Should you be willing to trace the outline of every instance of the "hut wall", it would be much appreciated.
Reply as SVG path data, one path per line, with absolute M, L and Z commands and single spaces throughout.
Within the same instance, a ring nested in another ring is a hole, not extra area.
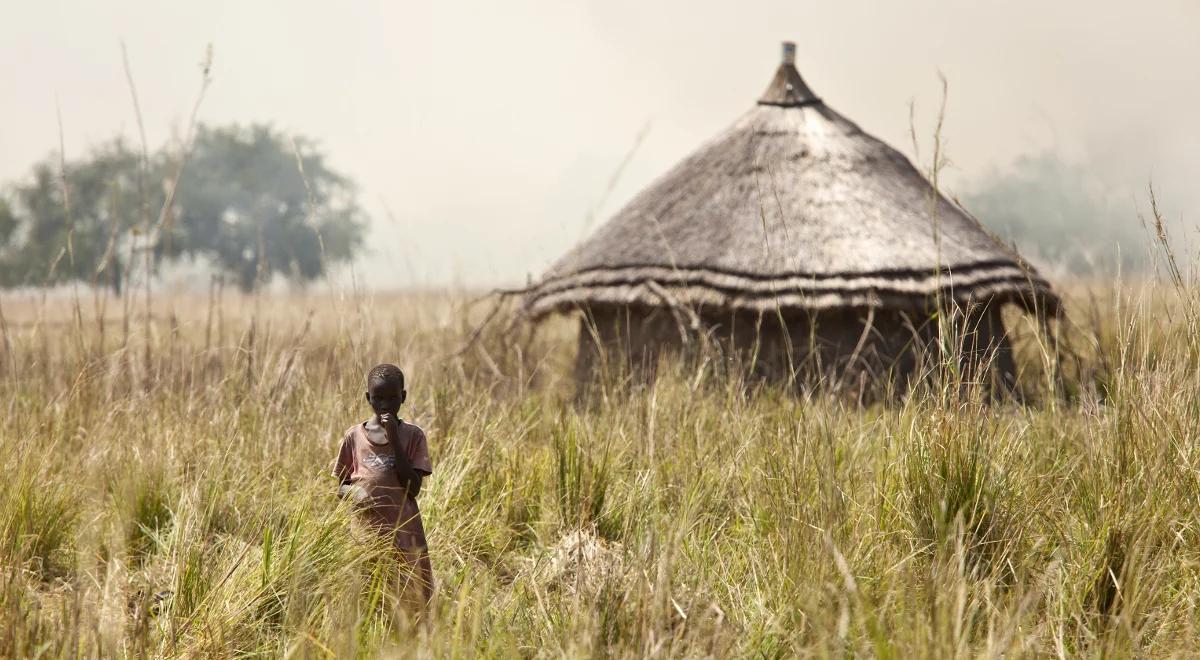
M 930 370 L 937 356 L 938 326 L 929 313 L 859 309 L 837 309 L 818 312 L 788 311 L 765 314 L 700 312 L 692 316 L 661 307 L 600 306 L 588 310 L 581 319 L 576 375 L 580 382 L 590 381 L 605 370 L 647 381 L 653 379 L 660 355 L 710 351 L 731 374 L 739 372 L 749 378 L 777 382 L 787 381 L 793 374 L 801 388 L 828 387 L 853 391 L 862 399 L 885 393 L 901 393 Z M 961 349 L 960 365 L 968 378 L 1010 389 L 1015 379 L 1011 348 L 1001 320 L 999 303 L 961 314 L 954 337 Z
M 678 351 L 685 345 L 679 322 L 664 308 L 613 306 L 598 306 L 585 311 L 580 320 L 579 339 L 576 367 L 576 379 L 581 382 L 591 381 L 604 372 L 620 375 L 633 375 L 642 380 L 652 380 L 660 355 Z
M 902 393 L 916 374 L 926 350 L 933 339 L 933 324 L 918 315 L 891 310 L 835 309 L 815 313 L 799 312 L 768 314 L 763 316 L 739 314 L 710 319 L 709 323 L 724 352 L 750 376 L 770 381 L 786 380 L 794 374 L 801 388 L 829 387 L 855 391 L 861 396 L 891 388 Z
M 964 380 L 980 383 L 993 393 L 1011 393 L 1017 391 L 1016 370 L 1011 343 L 1002 320 L 1002 304 L 991 304 L 986 306 L 975 308 L 965 314 L 958 338 L 961 343 L 960 362 Z

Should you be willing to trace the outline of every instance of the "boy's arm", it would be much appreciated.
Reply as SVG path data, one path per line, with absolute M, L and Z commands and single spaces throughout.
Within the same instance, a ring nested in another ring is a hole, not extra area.
M 419 494 L 422 486 L 422 481 L 423 475 L 414 469 L 408 457 L 403 455 L 398 455 L 396 462 L 397 473 L 401 483 L 406 485 L 406 489 L 409 497 L 415 500 Z
M 406 489 L 408 496 L 415 500 L 420 492 L 422 484 L 422 474 L 414 468 L 412 462 L 406 452 L 400 450 L 398 425 L 394 416 L 388 415 L 383 424 L 388 436 L 388 441 L 392 444 L 395 461 L 395 468 L 399 481 Z
M 337 458 L 335 460 L 333 468 L 333 476 L 338 479 L 339 485 L 337 493 L 338 497 L 345 497 L 349 491 L 350 483 L 350 478 L 353 471 L 352 463 L 353 459 L 352 450 L 350 446 L 350 438 L 348 436 L 342 441 Z

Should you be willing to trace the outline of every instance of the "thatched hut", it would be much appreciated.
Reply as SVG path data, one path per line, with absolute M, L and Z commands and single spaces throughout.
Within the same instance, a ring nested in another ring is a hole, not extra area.
M 556 312 L 581 311 L 578 369 L 585 376 L 602 356 L 623 355 L 634 365 L 652 366 L 660 353 L 690 344 L 692 339 L 750 359 L 754 373 L 772 376 L 808 375 L 861 386 L 867 382 L 908 383 L 939 336 L 938 318 L 959 318 L 966 363 L 987 361 L 1006 382 L 1012 382 L 1013 364 L 1000 310 L 1009 303 L 1034 312 L 1058 308 L 1048 284 L 961 208 L 938 193 L 906 157 L 833 110 L 806 85 L 794 66 L 794 46 L 785 43 L 782 62 L 759 102 L 731 126 L 648 187 L 591 236 L 555 263 L 524 297 L 524 310 L 535 319 Z

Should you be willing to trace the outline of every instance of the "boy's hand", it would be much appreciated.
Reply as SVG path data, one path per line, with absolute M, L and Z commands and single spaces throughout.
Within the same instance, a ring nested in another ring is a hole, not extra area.
M 399 425 L 396 416 L 391 413 L 386 412 L 378 414 L 378 419 L 381 427 L 382 427 L 389 442 L 398 447 L 399 431 Z
M 399 435 L 399 425 L 397 417 L 393 413 L 387 412 L 383 412 L 377 414 L 377 419 L 380 426 L 383 430 L 387 439 L 391 443 L 396 443 Z
M 394 447 L 394 454 L 397 465 L 405 469 L 406 472 L 411 470 L 411 463 L 409 457 L 401 449 L 399 442 L 399 424 L 395 415 L 387 412 L 382 412 L 377 414 L 377 419 L 384 432 L 388 442 Z

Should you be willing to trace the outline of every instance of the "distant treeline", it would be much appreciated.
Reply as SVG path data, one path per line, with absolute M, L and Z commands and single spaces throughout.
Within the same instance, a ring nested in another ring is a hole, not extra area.
M 325 156 L 309 139 L 289 137 L 267 125 L 209 127 L 200 125 L 188 154 L 185 147 L 169 145 L 147 154 L 119 137 L 93 150 L 85 157 L 65 162 L 55 153 L 36 165 L 27 179 L 8 185 L 0 199 L 0 286 L 39 286 L 79 281 L 121 290 L 132 273 L 156 269 L 165 262 L 186 257 L 206 260 L 247 291 L 279 274 L 302 283 L 322 276 L 331 264 L 349 259 L 362 240 L 366 222 L 352 181 L 328 167 Z
M 1110 274 L 1117 271 L 1139 271 L 1150 264 L 1149 235 L 1139 218 L 1139 212 L 1133 196 L 1107 186 L 1084 166 L 1066 161 L 1051 151 L 1019 157 L 1007 170 L 994 172 L 962 197 L 965 206 L 989 228 L 1004 239 L 1015 243 L 1022 254 L 1057 269 L 1078 274 Z
M 329 167 L 325 154 L 308 138 L 291 138 L 268 125 L 257 125 L 199 126 L 189 153 L 177 142 L 146 154 L 121 137 L 101 145 L 82 158 L 64 162 L 57 153 L 34 165 L 29 177 L 4 187 L 0 196 L 0 287 L 55 285 L 77 281 L 121 290 L 132 274 L 152 272 L 179 258 L 204 260 L 247 292 L 279 275 L 300 283 L 324 276 L 331 265 L 348 260 L 363 241 L 367 220 L 358 203 L 355 183 Z M 963 204 L 992 230 L 1033 259 L 1077 274 L 1140 269 L 1148 265 L 1146 233 L 1133 202 L 1103 185 L 1084 168 L 1049 152 L 1020 158 L 1008 169 L 995 172 L 962 195 Z

